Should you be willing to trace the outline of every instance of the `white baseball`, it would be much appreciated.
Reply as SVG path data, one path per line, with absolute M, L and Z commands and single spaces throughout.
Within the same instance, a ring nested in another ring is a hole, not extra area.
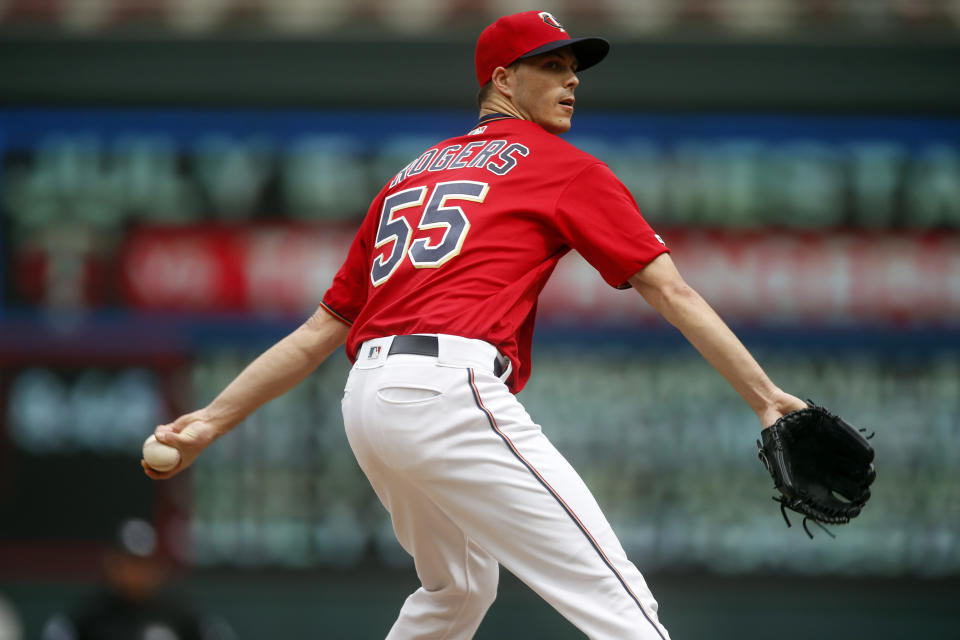
M 181 458 L 180 452 L 175 448 L 157 441 L 155 435 L 151 434 L 144 442 L 142 450 L 143 459 L 151 468 L 159 472 L 164 472 L 169 471 L 175 468 L 179 465 Z

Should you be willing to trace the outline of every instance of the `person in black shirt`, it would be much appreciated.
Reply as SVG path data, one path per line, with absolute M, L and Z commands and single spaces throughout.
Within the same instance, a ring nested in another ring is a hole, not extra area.
M 153 526 L 142 520 L 132 519 L 124 522 L 119 529 L 118 544 L 106 550 L 103 557 L 103 586 L 72 611 L 55 614 L 44 626 L 41 640 L 235 640 L 235 634 L 225 621 L 200 615 L 181 604 L 164 591 L 170 572 L 169 564 L 156 552 L 156 538 Z

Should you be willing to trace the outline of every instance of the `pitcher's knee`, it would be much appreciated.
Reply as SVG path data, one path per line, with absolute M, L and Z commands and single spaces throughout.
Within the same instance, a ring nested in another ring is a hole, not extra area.
M 469 618 L 474 617 L 481 617 L 493 603 L 496 597 L 499 577 L 499 572 L 496 568 L 492 570 L 487 570 L 480 572 L 472 572 L 468 579 L 449 583 L 432 589 L 425 588 L 426 592 L 437 608 L 447 611 L 449 615 L 455 615 Z

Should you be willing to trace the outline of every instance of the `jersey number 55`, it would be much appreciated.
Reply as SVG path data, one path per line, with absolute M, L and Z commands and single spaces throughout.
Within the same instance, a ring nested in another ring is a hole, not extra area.
M 488 183 L 471 181 L 437 182 L 427 200 L 428 187 L 424 186 L 401 190 L 384 199 L 374 249 L 393 243 L 392 250 L 373 259 L 370 275 L 373 286 L 378 286 L 389 280 L 407 255 L 415 268 L 437 268 L 459 254 L 470 228 L 470 223 L 461 206 L 447 204 L 452 199 L 483 203 L 489 190 Z M 418 229 L 444 228 L 443 236 L 433 245 L 428 238 L 419 238 L 411 243 L 412 229 L 406 218 L 398 213 L 405 209 L 422 206 L 427 201 L 418 224 Z

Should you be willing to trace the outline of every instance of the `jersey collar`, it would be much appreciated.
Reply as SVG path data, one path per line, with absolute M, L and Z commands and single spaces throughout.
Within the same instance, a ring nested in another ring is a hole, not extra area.
M 508 119 L 515 119 L 517 117 L 497 112 L 495 112 L 483 116 L 478 120 L 477 126 L 485 125 L 491 122 Z

